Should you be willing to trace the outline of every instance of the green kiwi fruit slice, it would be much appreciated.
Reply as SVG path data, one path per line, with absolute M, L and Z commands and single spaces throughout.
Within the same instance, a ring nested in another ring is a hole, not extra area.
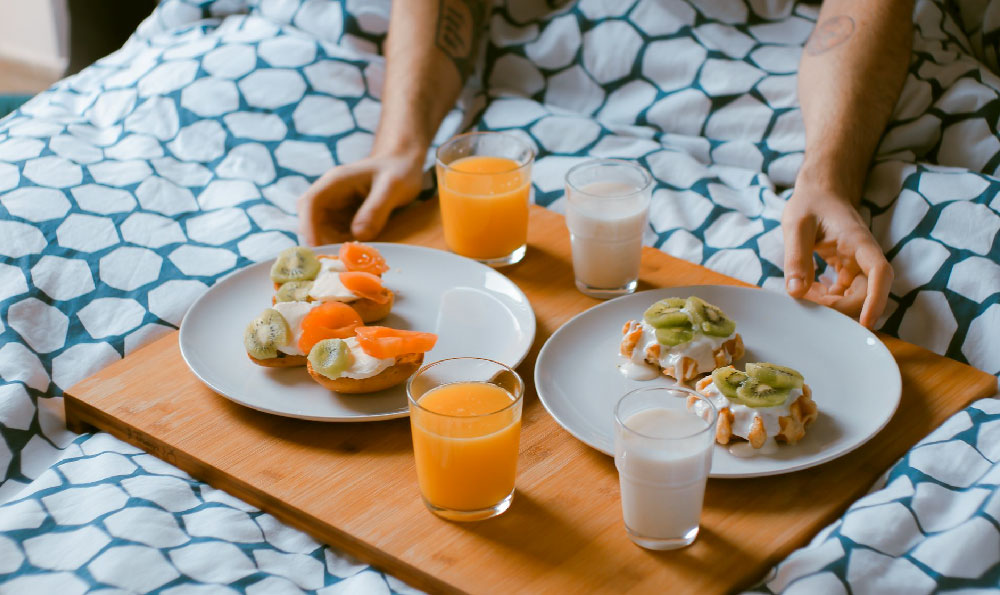
M 745 382 L 748 377 L 745 373 L 739 371 L 732 366 L 726 366 L 714 370 L 711 375 L 715 385 L 723 395 L 731 399 L 738 399 L 737 392 L 741 385 Z
M 798 389 L 802 387 L 804 379 L 801 373 L 791 368 L 769 363 L 764 362 L 760 363 L 746 363 L 746 373 L 761 383 L 780 389 Z
M 292 335 L 288 323 L 278 311 L 273 309 L 267 309 L 247 326 L 244 335 L 244 345 L 248 354 L 257 359 L 270 359 L 278 356 L 277 347 L 287 345 Z
M 313 346 L 308 355 L 308 360 L 311 364 L 314 371 L 331 379 L 339 378 L 343 372 L 353 364 L 353 356 L 346 342 L 341 339 L 327 339 L 318 342 Z
M 693 330 L 689 327 L 686 328 L 678 326 L 673 327 L 659 328 L 655 331 L 656 340 L 661 344 L 672 347 L 689 341 L 693 338 L 694 334 Z
M 772 407 L 779 406 L 785 403 L 790 393 L 789 389 L 776 388 L 758 381 L 749 376 L 737 389 L 737 398 L 739 402 L 747 406 L 757 408 Z
M 279 284 L 283 284 L 292 281 L 302 281 L 315 279 L 320 270 L 321 266 L 319 261 L 310 249 L 298 246 L 288 248 L 281 252 L 272 267 L 270 273 L 272 281 Z
M 276 293 L 276 302 L 308 301 L 308 295 L 313 285 L 313 281 L 290 281 L 282 284 Z
M 691 322 L 689 316 L 681 310 L 685 304 L 685 300 L 678 298 L 666 298 L 655 303 L 648 308 L 644 314 L 644 321 L 655 328 L 662 328 L 678 326 L 689 326 Z
M 736 324 L 720 309 L 695 296 L 691 296 L 686 301 L 684 309 L 690 316 L 694 324 L 694 328 L 709 336 L 728 337 L 735 331 Z

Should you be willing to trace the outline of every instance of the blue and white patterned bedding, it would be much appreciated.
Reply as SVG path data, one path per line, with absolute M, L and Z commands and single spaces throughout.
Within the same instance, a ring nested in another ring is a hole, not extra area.
M 295 198 L 326 168 L 366 156 L 378 117 L 388 3 L 356 0 L 164 0 L 123 49 L 38 96 L 0 124 L 0 553 L 0 592 L 80 592 L 105 587 L 142 592 L 406 592 L 409 587 L 349 558 L 106 434 L 77 436 L 64 429 L 61 392 L 70 385 L 176 327 L 189 304 L 221 276 L 295 243 Z M 798 59 L 818 7 L 784 0 L 577 0 L 554 10 L 535 0 L 510 0 L 494 8 L 483 66 L 438 134 L 441 139 L 463 128 L 513 130 L 530 137 L 540 151 L 534 177 L 536 202 L 560 211 L 563 172 L 588 155 L 641 160 L 658 178 L 647 241 L 665 251 L 766 288 L 782 292 L 780 213 L 801 160 L 804 138 L 794 85 Z M 865 191 L 862 211 L 895 268 L 896 279 L 881 330 L 996 374 L 1000 373 L 1000 164 L 998 51 L 1000 2 L 919 0 L 910 74 Z M 986 399 L 954 417 L 892 469 L 887 487 L 857 502 L 847 515 L 778 567 L 765 588 L 775 592 L 930 590 L 999 583 L 1000 539 L 997 522 L 1000 405 Z

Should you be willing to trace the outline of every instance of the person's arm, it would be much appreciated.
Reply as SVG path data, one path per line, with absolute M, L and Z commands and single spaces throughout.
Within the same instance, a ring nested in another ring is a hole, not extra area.
M 804 49 L 800 64 L 798 88 L 806 138 L 804 159 L 792 195 L 783 213 L 782 226 L 785 242 L 785 267 L 786 289 L 793 297 L 806 297 L 855 316 L 860 313 L 860 322 L 871 329 L 886 306 L 894 274 L 880 247 L 856 209 L 859 204 L 872 157 L 898 98 L 907 73 L 911 48 L 913 0 L 825 0 L 817 24 Z M 830 287 L 814 282 L 814 251 L 837 272 L 837 280 Z
M 361 240 L 371 240 L 381 231 L 393 209 L 411 202 L 420 191 L 426 153 L 441 122 L 456 100 L 475 59 L 479 35 L 484 28 L 488 5 L 486 0 L 398 0 L 392 4 L 386 50 L 386 70 L 380 119 L 370 156 L 357 162 L 335 166 L 315 182 L 299 200 L 300 233 L 307 244 L 315 245 L 339 241 L 351 236 Z

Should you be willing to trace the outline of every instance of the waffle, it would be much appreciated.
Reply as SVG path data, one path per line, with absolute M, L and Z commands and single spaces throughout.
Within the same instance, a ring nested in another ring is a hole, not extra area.
M 646 349 L 644 356 L 644 361 L 660 370 L 665 375 L 684 383 L 695 378 L 712 370 L 698 370 L 697 361 L 692 358 L 684 356 L 680 357 L 676 366 L 660 367 L 660 352 L 661 346 L 657 343 L 651 343 Z M 712 369 L 729 365 L 744 355 L 745 349 L 741 335 L 736 333 L 713 352 L 714 364 Z M 623 328 L 623 337 L 620 347 L 620 354 L 626 358 L 631 359 L 643 333 L 641 322 L 632 320 L 625 324 Z
M 789 405 L 789 415 L 778 417 L 780 431 L 774 437 L 777 442 L 795 444 L 805 436 L 806 426 L 818 417 L 818 409 L 811 396 L 811 388 L 807 385 L 803 385 L 801 395 Z M 728 444 L 732 440 L 741 438 L 733 434 L 732 427 L 734 416 L 729 407 L 723 407 L 719 412 L 716 430 L 716 442 L 722 445 Z M 764 444 L 768 437 L 762 420 L 758 415 L 752 423 L 751 428 L 746 438 L 753 448 L 761 448 Z M 703 395 L 708 396 L 705 391 L 713 381 L 710 375 L 702 379 L 696 384 L 696 390 Z M 689 408 L 697 401 L 697 397 L 688 397 Z

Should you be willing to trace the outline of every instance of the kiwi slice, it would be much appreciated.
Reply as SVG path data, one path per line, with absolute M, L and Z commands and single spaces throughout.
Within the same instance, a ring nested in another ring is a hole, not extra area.
M 319 272 L 321 267 L 320 263 L 313 252 L 307 248 L 298 246 L 285 249 L 281 252 L 272 267 L 270 273 L 272 281 L 279 284 L 283 284 L 292 281 L 304 281 L 314 279 Z
M 798 389 L 802 387 L 804 379 L 801 373 L 791 368 L 765 362 L 760 363 L 746 363 L 746 370 L 747 374 L 759 382 L 776 388 L 791 389 Z
M 749 376 L 737 389 L 737 398 L 739 402 L 747 406 L 757 408 L 772 407 L 779 406 L 785 403 L 790 393 L 789 389 L 776 388 L 758 381 Z
M 276 293 L 276 302 L 308 301 L 308 295 L 313 285 L 313 281 L 290 281 L 282 284 Z
M 341 339 L 328 339 L 317 342 L 308 353 L 308 360 L 311 364 L 314 371 L 331 379 L 338 379 L 343 372 L 349 368 L 353 362 L 353 356 L 347 343 Z
M 715 386 L 719 389 L 722 394 L 731 399 L 738 399 L 737 392 L 741 385 L 747 380 L 748 376 L 744 373 L 731 366 L 726 366 L 714 370 L 711 375 Z
M 287 345 L 292 335 L 288 323 L 278 311 L 273 309 L 267 309 L 247 326 L 244 335 L 244 343 L 247 353 L 257 359 L 270 359 L 278 356 L 277 347 Z
M 695 296 L 691 296 L 686 300 L 684 309 L 690 316 L 695 328 L 707 335 L 723 337 L 729 337 L 735 330 L 736 324 L 719 308 Z
M 693 338 L 694 334 L 693 330 L 689 327 L 686 328 L 678 326 L 673 327 L 659 328 L 655 331 L 656 340 L 661 344 L 672 347 L 689 341 Z
M 678 326 L 689 326 L 691 322 L 689 316 L 681 310 L 685 304 L 685 300 L 678 298 L 666 298 L 655 303 L 648 308 L 644 314 L 644 318 L 645 322 L 656 328 L 662 328 Z

